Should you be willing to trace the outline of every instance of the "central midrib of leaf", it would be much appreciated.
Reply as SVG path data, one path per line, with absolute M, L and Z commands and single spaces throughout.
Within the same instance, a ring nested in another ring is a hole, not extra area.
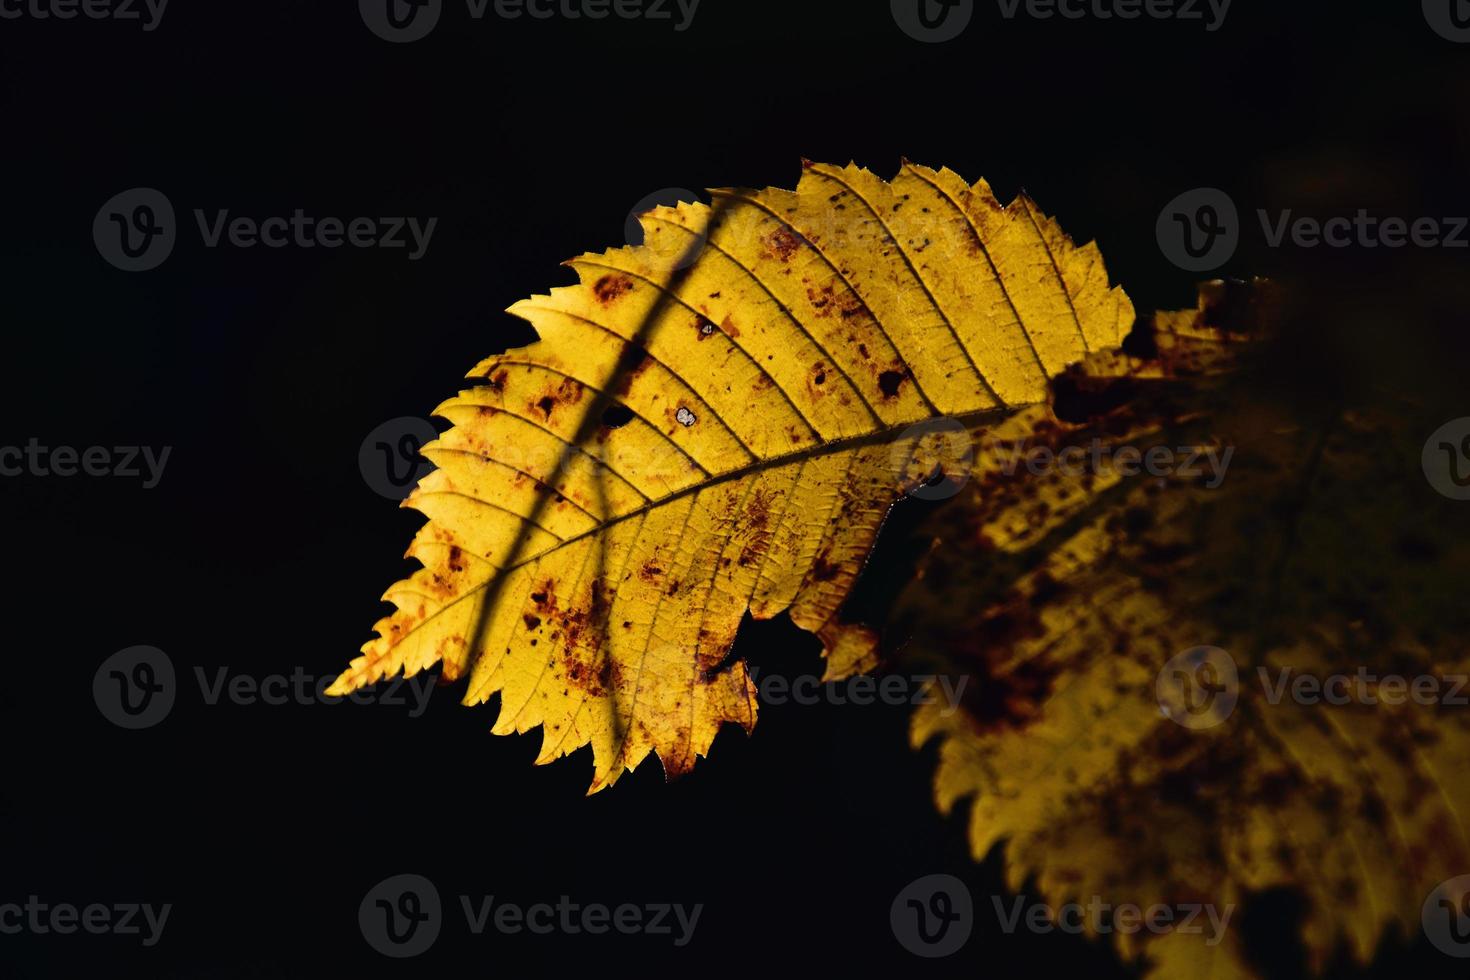
M 895 440 L 908 430 L 943 420 L 961 423 L 967 430 L 974 426 L 993 425 L 1016 413 L 1026 406 L 1007 406 L 948 416 L 936 416 L 908 421 L 859 435 L 839 438 L 787 453 L 756 460 L 737 468 L 714 474 L 703 480 L 644 503 L 623 513 L 601 520 L 596 526 L 559 541 L 555 544 L 523 559 L 514 560 L 497 570 L 502 574 L 508 574 L 567 546 L 604 532 L 622 522 L 713 487 L 794 463 Z M 548 486 L 547 498 L 558 492 Z M 569 444 L 568 451 L 575 451 L 576 447 Z M 482 589 L 487 582 L 470 591 Z M 900 492 L 895 483 L 895 497 Z

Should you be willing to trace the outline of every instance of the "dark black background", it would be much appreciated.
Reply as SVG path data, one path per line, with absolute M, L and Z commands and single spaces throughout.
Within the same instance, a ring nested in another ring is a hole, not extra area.
M 3 126 L 3 444 L 173 446 L 158 489 L 119 479 L 7 479 L 0 483 L 8 557 L 0 826 L 0 900 L 174 903 L 162 943 L 146 951 L 126 937 L 0 937 L 0 964 L 14 976 L 299 977 L 330 972 L 483 975 L 791 973 L 985 975 L 1079 968 L 1096 977 L 1131 975 L 1104 942 L 999 932 L 988 896 L 1003 893 L 999 860 L 969 861 L 962 815 L 942 819 L 930 802 L 931 757 L 908 749 L 903 707 L 770 707 L 750 738 L 728 730 L 690 777 L 666 786 L 655 761 L 589 800 L 587 755 L 533 768 L 539 736 L 491 737 L 494 707 L 460 708 L 456 691 L 438 691 L 421 719 L 387 706 L 204 706 L 191 670 L 334 674 L 364 641 L 418 518 L 371 492 L 357 471 L 358 444 L 381 421 L 429 412 L 478 358 L 532 338 L 503 308 L 571 278 L 562 259 L 622 242 L 628 209 L 662 187 L 795 185 L 803 157 L 896 172 L 901 157 L 990 179 L 1004 200 L 1024 187 L 1080 241 L 1095 239 L 1140 310 L 1193 305 L 1193 276 L 1169 265 L 1154 240 L 1155 216 L 1174 195 L 1202 184 L 1226 189 L 1242 207 L 1419 215 L 1461 214 L 1470 135 L 1470 49 L 1433 34 L 1417 5 L 1236 0 L 1226 23 L 1005 21 L 985 2 L 960 40 L 927 46 L 902 35 L 883 2 L 704 0 L 688 32 L 658 22 L 470 21 L 457 3 L 427 40 L 390 46 L 365 30 L 353 3 L 173 1 L 155 33 L 122 23 L 0 21 L 0 122 Z M 705 910 L 688 949 L 654 937 L 468 936 L 453 924 L 425 957 L 397 964 L 372 953 L 357 930 L 357 902 L 378 879 L 406 870 L 430 876 L 444 896 L 491 894 L 508 901 L 703 902 Z M 1269 249 L 1252 223 L 1227 273 L 1282 275 L 1367 332 L 1368 343 L 1444 345 L 1444 385 L 1463 374 L 1464 253 L 1310 253 Z M 188 215 L 195 207 L 244 215 L 439 216 L 439 227 L 422 262 L 388 250 L 204 249 Z M 981 909 L 976 934 L 956 958 L 929 963 L 904 952 L 888 929 L 889 901 L 912 878 L 943 870 L 965 878 Z M 102 262 L 90 239 L 93 215 L 112 194 L 138 185 L 163 189 L 188 224 L 172 257 L 157 271 L 127 275 Z M 89 692 L 100 661 L 134 643 L 165 649 L 184 681 L 179 704 L 158 728 L 126 733 L 99 716 Z M 815 640 L 780 622 L 743 634 L 738 651 L 785 673 L 820 670 Z M 1301 975 L 1286 902 L 1245 922 L 1274 978 Z M 1454 964 L 1415 936 L 1387 944 L 1372 975 L 1449 975 Z

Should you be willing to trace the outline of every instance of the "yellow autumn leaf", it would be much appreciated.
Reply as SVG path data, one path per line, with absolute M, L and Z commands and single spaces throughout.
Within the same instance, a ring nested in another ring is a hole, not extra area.
M 1064 422 L 1044 406 L 1018 414 L 993 433 L 965 495 L 934 518 L 935 546 L 896 609 L 896 628 L 909 642 L 975 679 L 963 711 L 921 707 L 913 721 L 914 746 L 939 741 L 936 800 L 944 812 L 968 800 L 970 844 L 977 860 L 1002 847 L 1009 888 L 1035 887 L 1053 906 L 1097 897 L 1114 904 L 1210 905 L 1224 915 L 1270 889 L 1289 889 L 1303 899 L 1302 939 L 1313 971 L 1320 972 L 1340 953 L 1366 964 L 1389 932 L 1412 939 L 1435 886 L 1470 872 L 1470 712 L 1452 701 L 1470 667 L 1470 614 L 1462 599 L 1470 558 L 1459 545 L 1464 519 L 1426 483 L 1418 465 L 1422 436 L 1435 427 L 1408 402 L 1381 391 L 1323 406 L 1260 379 L 1253 351 L 1212 321 L 1226 289 L 1209 286 L 1198 310 L 1159 318 L 1157 359 L 1093 358 L 1072 376 L 1098 405 L 1110 405 L 1109 388 L 1121 383 L 1128 397 L 1085 421 Z M 1212 486 L 1206 474 L 1032 473 L 1007 462 L 1020 447 L 1084 445 L 1097 437 L 1112 445 L 1232 449 L 1228 477 Z M 1146 958 L 1149 978 L 1259 976 L 1235 926 L 1216 936 L 1169 931 L 1116 936 L 1121 954 Z M 1392 677 L 1419 681 L 1431 702 L 1388 688 Z M 1314 678 L 1330 699 L 1292 694 L 1300 677 Z
M 384 595 L 396 607 L 330 690 L 339 694 L 440 663 L 445 679 L 468 677 L 468 705 L 501 695 L 496 734 L 542 729 L 541 763 L 591 745 L 595 792 L 655 751 L 669 776 L 689 770 L 725 721 L 751 728 L 756 716 L 754 685 L 731 647 L 743 614 L 767 619 L 787 610 L 795 624 L 822 637 L 833 674 L 872 664 L 873 636 L 835 620 L 890 505 L 944 462 L 943 439 L 915 424 L 945 418 L 980 427 L 1045 398 L 1049 378 L 1086 354 L 1115 347 L 1135 319 L 1127 296 L 1110 285 L 1096 245 L 1077 247 L 1024 195 L 1003 208 L 987 184 L 909 164 L 889 183 L 860 168 L 806 164 L 797 190 L 714 190 L 711 204 L 658 208 L 642 216 L 645 243 L 572 259 L 580 282 L 511 307 L 537 329 L 538 343 L 485 360 L 469 374 L 477 382 L 434 410 L 453 426 L 422 452 L 437 465 L 405 503 L 429 517 L 407 553 L 424 566 Z

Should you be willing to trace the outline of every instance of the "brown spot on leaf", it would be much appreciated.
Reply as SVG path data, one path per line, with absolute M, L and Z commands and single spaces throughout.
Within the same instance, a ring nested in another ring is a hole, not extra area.
M 810 575 L 811 580 L 819 582 L 827 582 L 836 578 L 841 571 L 841 567 L 828 561 L 829 555 L 824 554 L 814 561 Z
M 752 494 L 751 499 L 746 509 L 746 522 L 747 526 L 758 532 L 768 526 L 772 504 L 778 495 L 774 489 L 755 489 Z
M 819 317 L 827 317 L 831 315 L 835 291 L 833 285 L 827 284 L 819 290 L 809 286 L 806 291 L 809 301 Z
M 628 276 L 621 274 L 609 274 L 601 277 L 593 284 L 593 290 L 598 301 L 604 305 L 608 305 L 633 289 L 633 283 Z
M 775 229 L 763 239 L 763 243 L 770 253 L 783 262 L 787 262 L 799 246 L 800 240 L 790 229 L 783 225 Z

